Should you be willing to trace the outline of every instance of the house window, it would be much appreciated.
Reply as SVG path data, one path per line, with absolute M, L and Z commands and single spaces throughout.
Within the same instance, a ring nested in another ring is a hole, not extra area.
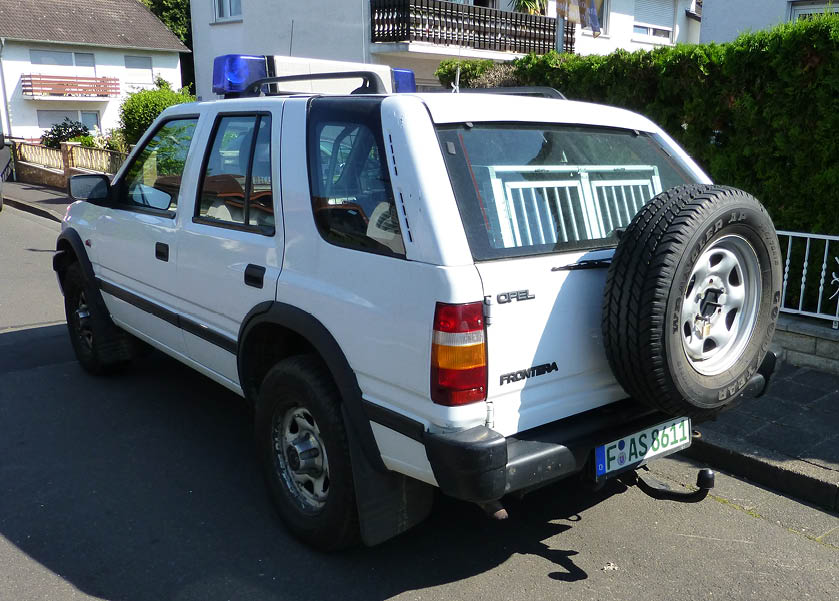
M 74 65 L 73 52 L 54 51 L 30 49 L 30 60 L 31 64 L 58 66 L 68 66 L 72 67 Z
M 93 53 L 74 53 L 75 65 L 78 67 L 89 67 L 91 68 L 95 66 L 94 55 Z
M 242 13 L 241 4 L 241 0 L 214 0 L 216 21 L 217 20 L 241 19 Z
M 816 15 L 836 11 L 836 7 L 831 5 L 831 3 L 821 2 L 792 2 L 790 6 L 790 21 L 811 20 Z
M 80 111 L 80 120 L 89 130 L 93 131 L 94 129 L 101 130 L 99 118 L 99 113 L 96 111 Z
M 127 73 L 127 81 L 130 83 L 153 83 L 152 61 L 151 57 L 137 56 L 133 56 L 125 55 L 125 66 Z
M 79 121 L 79 112 L 72 110 L 37 110 L 37 119 L 38 127 L 44 129 L 50 129 L 53 125 L 61 123 L 66 119 L 73 121 Z
M 646 41 L 654 43 L 673 43 L 673 29 L 675 14 L 673 0 L 635 0 L 634 23 L 634 35 L 641 41 Z
M 66 119 L 75 122 L 80 122 L 87 126 L 89 130 L 101 129 L 99 115 L 98 111 L 58 110 L 37 110 L 37 119 L 38 127 L 44 129 L 50 129 L 53 125 L 62 123 Z

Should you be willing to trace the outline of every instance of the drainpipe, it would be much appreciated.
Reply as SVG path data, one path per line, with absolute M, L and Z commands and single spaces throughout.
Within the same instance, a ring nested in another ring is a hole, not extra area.
M 6 92 L 2 55 L 5 48 L 5 37 L 0 37 L 0 94 L 2 94 L 3 104 L 3 111 L 6 123 L 6 129 L 10 138 L 12 135 L 11 124 L 10 120 L 8 98 Z

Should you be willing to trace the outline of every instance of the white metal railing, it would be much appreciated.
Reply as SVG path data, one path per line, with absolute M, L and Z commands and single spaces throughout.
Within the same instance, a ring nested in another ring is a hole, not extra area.
M 834 329 L 839 329 L 839 236 L 834 236 L 784 231 L 777 231 L 782 246 L 785 258 L 782 289 L 781 311 L 806 316 L 830 320 Z M 815 279 L 808 279 L 808 275 L 815 275 Z
M 616 228 L 626 227 L 637 212 L 654 196 L 662 191 L 657 167 L 647 165 L 595 166 L 492 166 L 487 168 L 494 199 L 494 210 L 503 243 L 506 248 L 560 242 L 573 242 L 603 238 Z M 551 179 L 521 179 L 528 174 L 547 176 Z

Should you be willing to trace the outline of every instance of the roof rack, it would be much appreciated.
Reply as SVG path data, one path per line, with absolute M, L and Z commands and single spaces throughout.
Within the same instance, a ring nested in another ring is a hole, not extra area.
M 250 84 L 242 96 L 261 96 L 263 85 L 293 81 L 335 80 L 340 79 L 362 79 L 364 83 L 358 88 L 353 90 L 352 94 L 388 94 L 380 75 L 372 71 L 349 71 L 345 72 L 319 73 L 268 77 L 257 80 Z M 280 91 L 271 93 L 271 95 L 284 94 L 292 94 L 297 92 L 285 92 Z
M 462 88 L 458 91 L 462 93 L 479 93 L 500 94 L 526 96 L 540 97 L 567 100 L 566 96 L 554 88 L 545 86 L 514 86 L 512 87 L 467 88 Z

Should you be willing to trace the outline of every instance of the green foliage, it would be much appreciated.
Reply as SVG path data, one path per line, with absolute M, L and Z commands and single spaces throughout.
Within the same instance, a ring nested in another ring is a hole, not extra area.
M 135 144 L 146 130 L 166 107 L 196 100 L 185 88 L 178 91 L 172 90 L 168 82 L 161 82 L 158 77 L 156 89 L 143 90 L 129 94 L 120 107 L 121 127 L 126 143 Z
M 80 135 L 72 138 L 68 141 L 74 142 L 78 142 L 84 147 L 97 147 L 95 141 L 95 137 L 91 135 Z
M 547 0 L 514 0 L 513 7 L 515 11 L 537 15 L 535 14 L 543 14 L 547 4 Z
M 139 0 L 165 24 L 187 47 L 192 48 L 191 18 L 189 0 Z
M 90 130 L 83 124 L 79 122 L 73 121 L 65 117 L 64 121 L 54 125 L 46 132 L 41 136 L 41 143 L 45 146 L 51 148 L 59 148 L 61 142 L 68 141 L 78 136 L 87 136 Z
M 435 74 L 445 88 L 450 89 L 456 78 L 457 67 L 460 66 L 461 70 L 459 83 L 461 87 L 474 87 L 474 81 L 488 70 L 494 65 L 493 61 L 489 60 L 467 59 L 463 60 L 453 59 L 446 59 L 441 62 Z
M 685 45 L 631 53 L 621 50 L 607 56 L 582 56 L 552 53 L 542 56 L 530 55 L 514 62 L 515 76 L 521 85 L 552 86 L 571 98 L 623 107 L 645 114 L 677 140 L 717 183 L 732 185 L 753 193 L 766 205 L 778 229 L 839 234 L 839 126 L 839 16 L 827 15 L 744 35 L 728 44 Z M 437 77 L 446 85 L 457 64 L 450 62 L 438 70 Z

